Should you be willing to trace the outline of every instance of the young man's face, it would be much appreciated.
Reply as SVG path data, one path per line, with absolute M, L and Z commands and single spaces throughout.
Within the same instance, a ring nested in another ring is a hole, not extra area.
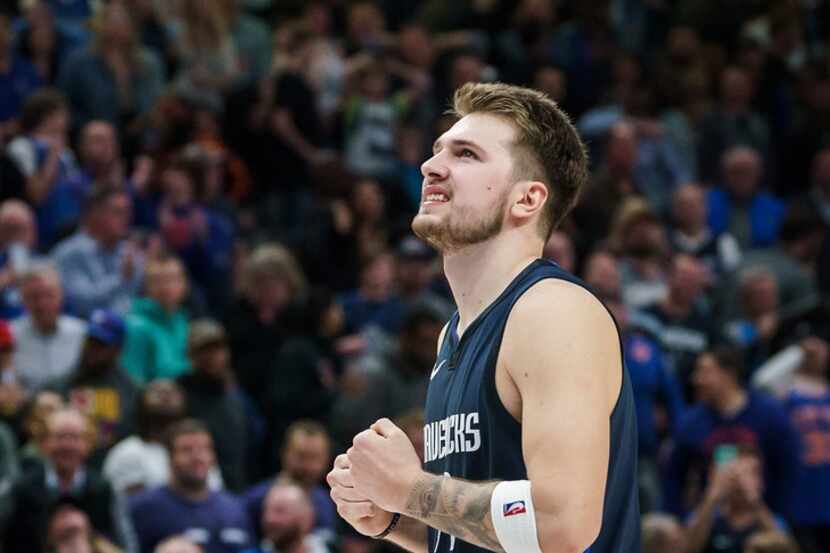
M 170 458 L 172 474 L 179 486 L 192 490 L 202 490 L 207 484 L 208 475 L 215 462 L 213 446 L 210 435 L 201 432 L 178 435 L 175 439 Z
M 512 144 L 516 137 L 516 129 L 507 121 L 494 115 L 475 113 L 463 117 L 436 141 L 433 156 L 421 165 L 423 179 L 421 206 L 411 225 L 415 233 L 441 251 L 445 253 L 488 240 L 498 234 L 502 229 L 512 186 L 515 182 Z

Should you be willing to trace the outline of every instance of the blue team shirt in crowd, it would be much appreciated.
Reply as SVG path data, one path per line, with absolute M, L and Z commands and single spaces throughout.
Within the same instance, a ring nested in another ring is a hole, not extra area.
M 130 498 L 130 513 L 139 544 L 141 553 L 152 553 L 157 545 L 166 538 L 176 535 L 184 535 L 202 547 L 205 553 L 238 553 L 253 546 L 253 536 L 247 515 L 240 501 L 234 496 L 225 492 L 212 492 L 204 501 L 192 501 L 175 494 L 167 485 L 142 492 Z
M 686 515 L 689 506 L 682 503 L 682 492 L 690 474 L 696 473 L 701 481 L 705 482 L 715 449 L 720 445 L 728 444 L 753 446 L 760 451 L 764 469 L 764 479 L 766 488 L 765 499 L 770 508 L 784 516 L 788 516 L 789 500 L 795 482 L 799 444 L 798 436 L 790 423 L 782 406 L 771 397 L 757 393 L 749 393 L 745 407 L 732 416 L 725 418 L 709 407 L 701 404 L 689 409 L 675 431 L 675 444 L 669 471 L 666 494 L 669 509 L 677 514 Z
M 5 122 L 17 116 L 24 100 L 43 84 L 34 66 L 26 60 L 13 55 L 10 67 L 6 73 L 0 73 L 0 122 Z
M 680 386 L 675 377 L 665 366 L 662 348 L 654 341 L 643 334 L 628 334 L 624 339 L 625 362 L 630 375 L 634 396 L 635 408 L 637 416 L 638 444 L 640 455 L 653 457 L 657 454 L 658 440 L 654 414 L 655 404 L 659 401 L 665 406 L 672 424 L 676 425 L 682 416 L 684 405 Z
M 786 399 L 785 406 L 791 422 L 800 434 L 802 445 L 799 458 L 797 482 L 792 498 L 791 516 L 795 525 L 830 525 L 830 393 L 819 395 L 810 395 L 793 390 Z

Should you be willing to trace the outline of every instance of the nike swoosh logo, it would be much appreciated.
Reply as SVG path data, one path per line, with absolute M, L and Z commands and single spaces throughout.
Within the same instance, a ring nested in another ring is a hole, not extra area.
M 446 360 L 442 360 L 440 363 L 435 366 L 430 375 L 430 380 L 432 380 L 439 371 L 442 366 L 446 363 Z

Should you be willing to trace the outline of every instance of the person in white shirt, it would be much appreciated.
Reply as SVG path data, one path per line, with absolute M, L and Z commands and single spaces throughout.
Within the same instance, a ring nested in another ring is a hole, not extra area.
M 25 314 L 11 323 L 16 345 L 13 362 L 17 379 L 28 394 L 35 393 L 50 381 L 66 376 L 77 364 L 86 334 L 86 323 L 80 319 L 62 314 L 63 292 L 59 274 L 52 265 L 38 261 L 21 277 L 20 284 Z

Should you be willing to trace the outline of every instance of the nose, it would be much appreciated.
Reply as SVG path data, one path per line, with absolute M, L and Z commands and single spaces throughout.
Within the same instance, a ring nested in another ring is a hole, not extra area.
M 446 178 L 448 173 L 448 169 L 442 160 L 441 151 L 428 159 L 421 165 L 421 173 L 426 179 L 433 180 L 442 180 Z

